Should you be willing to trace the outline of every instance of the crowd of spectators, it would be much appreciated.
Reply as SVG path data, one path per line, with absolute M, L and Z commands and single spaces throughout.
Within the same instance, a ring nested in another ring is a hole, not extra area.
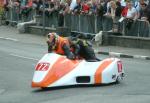
M 20 15 L 24 15 L 28 16 L 28 15 L 32 10 L 36 10 L 36 15 L 42 15 L 44 9 L 45 13 L 45 15 L 49 17 L 55 13 L 59 14 L 59 18 L 63 18 L 63 16 L 67 14 L 78 15 L 82 14 L 83 15 L 95 15 L 103 17 L 104 16 L 112 18 L 114 20 L 115 20 L 122 17 L 126 18 L 130 21 L 128 22 L 132 22 L 137 19 L 145 20 L 149 22 L 150 22 L 150 2 L 147 0 L 134 0 L 134 3 L 133 0 L 4 0 L 4 7 L 6 11 L 10 9 L 7 8 L 10 8 L 15 7 L 20 8 L 18 12 Z

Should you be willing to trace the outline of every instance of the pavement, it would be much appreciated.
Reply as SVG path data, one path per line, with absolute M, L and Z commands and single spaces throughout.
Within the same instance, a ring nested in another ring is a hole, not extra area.
M 145 49 L 131 48 L 122 47 L 114 46 L 98 46 L 100 47 L 94 46 L 95 53 L 100 54 L 108 55 L 112 57 L 128 58 L 139 59 L 150 60 L 150 49 Z
M 93 46 L 96 53 L 101 54 L 117 57 L 124 58 L 132 58 L 139 59 L 150 60 L 150 49 L 146 49 L 130 48 L 114 46 L 97 46 L 95 45 Z M 0 39 L 3 39 L 10 40 L 18 42 L 18 41 L 23 42 L 25 42 L 28 38 L 29 43 L 41 45 L 46 45 L 45 40 L 46 42 L 46 37 L 41 35 L 23 34 L 19 34 L 18 30 L 14 27 L 6 26 L 0 26 Z M 30 40 L 31 38 L 31 42 Z

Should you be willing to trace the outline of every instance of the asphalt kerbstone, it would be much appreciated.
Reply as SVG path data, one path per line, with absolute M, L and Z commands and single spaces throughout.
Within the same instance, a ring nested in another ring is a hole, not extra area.
M 133 56 L 131 55 L 126 54 L 122 54 L 121 56 L 120 54 L 120 57 L 125 58 L 133 58 Z
M 150 60 L 150 57 L 146 57 L 146 60 Z
M 139 59 L 150 60 L 150 57 L 149 56 L 135 55 L 123 54 L 124 53 L 111 52 L 99 51 L 95 51 L 95 53 L 99 54 L 108 55 L 112 57 L 116 57 L 125 58 L 130 58 Z

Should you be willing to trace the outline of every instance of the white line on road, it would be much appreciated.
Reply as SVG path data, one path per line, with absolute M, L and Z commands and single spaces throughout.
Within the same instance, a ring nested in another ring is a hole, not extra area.
M 0 37 L 0 39 L 8 40 L 18 42 L 16 41 L 20 41 L 17 39 L 4 37 Z
M 9 54 L 9 55 L 21 58 L 26 59 L 38 61 L 38 59 L 30 57 L 23 56 L 15 54 Z

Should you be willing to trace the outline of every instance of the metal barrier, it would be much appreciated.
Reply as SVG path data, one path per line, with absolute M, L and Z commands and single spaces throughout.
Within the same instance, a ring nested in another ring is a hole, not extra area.
M 15 22 L 16 23 L 21 22 L 25 22 L 33 20 L 33 18 L 36 14 L 35 11 L 36 13 L 35 9 L 31 9 L 31 11 L 27 14 L 29 15 L 24 15 L 21 13 L 21 9 L 19 7 L 15 6 L 11 7 L 10 6 L 6 12 L 5 10 L 5 15 L 6 21 L 9 21 L 10 23 Z
M 140 23 L 138 34 L 138 36 L 143 37 L 150 37 L 150 24 L 148 22 L 144 21 L 140 21 L 139 23 Z
M 13 22 L 14 22 L 18 23 L 19 19 L 19 14 L 20 8 L 18 7 L 9 7 L 7 11 L 6 12 L 6 16 L 5 14 L 6 20 L 6 21 Z
M 66 14 L 64 17 L 64 27 L 71 27 L 72 24 L 71 23 L 72 19 L 71 21 L 71 15 L 70 14 Z
M 74 15 L 68 14 L 64 16 L 64 27 L 72 28 L 71 29 L 71 31 L 75 31 L 81 33 L 88 33 L 93 34 L 97 33 L 102 30 L 103 31 L 112 31 L 112 30 L 114 27 L 114 25 L 112 18 L 108 17 L 101 17 L 93 15 Z M 128 36 L 145 37 L 150 37 L 150 26 L 148 22 L 139 20 L 136 21 L 132 24 L 131 29 L 128 30 L 126 27 L 126 20 L 124 20 L 124 21 L 120 23 L 120 22 L 115 23 L 116 26 L 117 24 L 117 27 L 115 27 L 117 30 L 117 32 L 119 32 L 123 34 L 124 36 Z M 56 13 L 55 15 L 49 16 L 51 17 L 46 17 L 46 26 L 49 27 L 58 27 L 58 17 Z
M 96 18 L 95 22 L 96 26 L 95 31 L 96 33 L 103 30 L 103 17 L 100 16 L 96 16 Z
M 65 15 L 65 18 L 64 23 L 65 21 L 64 25 L 65 24 L 64 26 L 71 27 L 72 32 L 73 31 L 76 31 L 86 33 L 96 33 L 102 30 L 107 31 L 111 30 L 112 28 L 112 19 L 110 18 L 101 17 L 93 15 Z
M 64 26 L 67 27 L 71 27 L 71 28 L 72 31 L 76 31 L 86 33 L 96 33 L 101 30 L 103 30 L 103 23 L 102 23 L 104 19 L 101 17 L 93 15 L 71 15 L 67 14 L 69 15 L 65 15 L 64 22 Z M 109 29 L 107 26 L 105 29 L 105 30 L 109 30 Z M 107 25 L 109 24 L 105 23 L 106 27 Z
M 132 24 L 130 29 L 127 29 L 126 26 L 127 21 L 126 20 L 122 23 L 121 27 L 122 25 L 121 29 L 122 27 L 122 32 L 124 36 L 129 36 L 144 37 L 150 37 L 150 25 L 147 21 L 137 20 L 132 23 L 134 24 Z
M 87 32 L 87 33 L 96 33 L 96 25 L 95 25 L 95 21 L 96 19 L 95 19 L 95 15 L 84 15 L 84 18 L 83 19 L 84 19 L 84 21 L 82 21 L 82 19 L 80 19 L 81 20 L 81 26 L 84 28 L 84 26 L 86 27 L 87 26 L 87 29 L 86 30 L 83 29 L 83 31 L 82 32 Z M 82 15 L 81 15 L 81 18 L 82 18 Z M 83 27 L 82 24 L 84 24 Z M 85 23 L 85 24 L 84 23 Z M 81 29 L 82 30 L 82 29 Z
M 58 15 L 55 13 L 54 13 L 49 16 L 45 16 L 45 26 L 48 27 L 54 27 L 52 28 L 57 27 L 58 27 Z M 42 24 L 42 23 L 41 22 L 41 24 Z
M 80 20 L 79 22 L 80 18 L 79 20 L 80 17 L 77 15 L 71 15 L 71 31 L 79 31 L 80 33 L 80 29 L 78 28 L 82 27 L 80 25 Z
M 84 33 L 88 33 L 93 34 L 97 33 L 102 30 L 103 31 L 109 31 L 113 29 L 114 28 L 114 24 L 112 19 L 111 17 L 101 17 L 94 15 L 74 15 L 68 14 L 63 17 L 65 18 L 62 18 L 64 22 L 64 27 L 67 27 L 71 29 L 71 31 L 74 31 Z M 150 25 L 149 23 L 145 21 L 137 20 L 133 23 L 130 29 L 127 29 L 126 26 L 126 20 L 124 20 L 124 21 L 120 23 L 121 22 L 115 23 L 116 26 L 117 24 L 117 32 L 119 32 L 123 34 L 124 36 L 128 36 L 145 37 L 150 37 Z M 18 21 L 24 22 L 25 21 L 29 21 L 33 19 L 33 15 L 34 17 L 36 14 L 34 9 L 28 14 L 27 18 L 18 18 L 20 17 L 19 14 L 20 12 L 19 8 L 15 7 L 11 8 L 9 8 L 9 9 L 6 13 L 6 20 L 13 22 L 14 21 L 18 23 Z M 58 17 L 59 13 L 55 12 L 48 16 L 45 16 L 45 26 L 47 27 L 51 27 L 55 28 L 59 26 L 58 23 L 59 19 L 62 19 Z M 40 20 L 40 25 L 43 24 L 42 21 L 42 15 L 39 20 Z
M 103 23 L 103 31 L 107 31 L 112 30 L 113 22 L 112 18 L 108 17 L 104 17 L 103 20 L 102 25 Z
M 12 15 L 10 8 L 6 11 L 5 12 L 5 17 L 6 21 L 11 21 L 11 13 Z

